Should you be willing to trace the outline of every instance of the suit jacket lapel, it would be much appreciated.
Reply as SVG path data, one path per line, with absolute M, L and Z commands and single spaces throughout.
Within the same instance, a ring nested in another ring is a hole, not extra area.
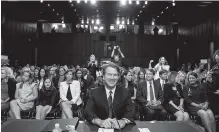
M 159 83 L 155 83 L 155 81 L 153 81 L 155 94 L 156 100 L 158 96 L 159 87 Z
M 102 100 L 102 104 L 103 104 L 106 110 L 107 115 L 109 113 L 109 109 L 107 97 L 105 87 L 103 86 L 101 86 L 100 99 Z
M 144 81 L 143 88 L 142 86 L 143 89 L 142 90 L 144 94 L 144 97 L 148 98 L 147 97 L 147 81 Z
M 113 106 L 116 107 L 117 103 L 118 105 L 120 101 L 122 97 L 121 93 L 122 95 L 121 89 L 122 88 L 117 85 L 116 88 L 113 101 Z

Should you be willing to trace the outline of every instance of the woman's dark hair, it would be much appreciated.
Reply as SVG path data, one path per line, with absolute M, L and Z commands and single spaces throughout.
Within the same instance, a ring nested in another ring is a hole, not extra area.
M 78 80 L 77 73 L 78 72 L 80 71 L 83 77 L 83 73 L 82 69 L 77 69 L 75 73 L 75 79 Z M 82 76 L 81 79 L 83 78 Z
M 44 92 L 46 91 L 45 82 L 48 78 L 49 79 L 51 83 L 50 90 L 50 91 L 55 90 L 55 89 L 52 79 L 48 77 L 44 78 L 42 89 L 43 93 Z
M 65 79 L 63 80 L 66 80 L 66 76 L 70 71 L 72 74 L 72 80 L 74 80 L 74 74 L 73 70 L 69 69 L 65 72 Z
M 191 75 L 197 78 L 198 78 L 198 74 L 194 72 L 192 72 L 187 76 L 189 77 Z
M 65 68 L 62 66 L 60 66 L 57 70 L 57 77 L 60 77 L 59 70 L 60 72 L 60 68 L 61 69 L 65 70 L 63 71 L 66 72 Z
M 140 70 L 138 73 L 137 80 L 139 83 L 140 79 L 140 74 L 143 73 L 144 75 L 144 80 L 145 78 L 145 70 L 141 69 Z
M 44 81 L 47 76 L 48 78 L 48 74 L 46 68 L 45 70 L 43 66 L 39 71 L 38 76 L 39 80 L 43 79 L 42 78 L 40 74 L 41 70 L 44 70 L 45 72 L 45 76 L 43 77 Z

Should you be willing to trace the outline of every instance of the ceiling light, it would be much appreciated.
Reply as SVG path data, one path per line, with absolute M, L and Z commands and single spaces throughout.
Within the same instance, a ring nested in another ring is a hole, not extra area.
M 142 13 L 142 11 L 139 12 Z
M 70 5 L 73 7 L 73 4 Z
M 175 6 L 175 2 L 173 2 L 172 5 Z
M 94 26 L 94 30 L 97 30 L 99 28 L 96 26 Z
M 43 0 L 40 0 L 41 3 L 43 3 Z
M 87 0 L 83 1 L 86 3 L 87 3 Z
M 91 23 L 94 24 L 94 20 L 92 19 Z
M 65 21 L 62 21 L 62 25 L 64 22 Z
M 154 23 L 156 22 L 152 21 L 152 25 L 156 24 Z
M 55 9 L 52 10 L 55 11 Z
M 73 0 L 69 0 L 70 4 L 72 1 Z
M 84 25 L 81 25 L 82 28 L 84 28 Z
M 159 33 L 162 33 L 163 31 L 162 27 L 161 29 L 158 30 Z
M 84 24 L 84 20 L 82 19 L 81 23 Z
M 89 24 L 89 20 L 88 18 L 86 23 Z
M 102 26 L 98 29 L 103 30 L 103 26 Z
M 88 28 L 88 25 L 85 25 L 85 28 Z
M 99 11 L 97 10 L 96 10 L 97 12 Z
M 132 4 L 132 2 L 133 1 L 129 0 L 129 4 Z
M 96 21 L 97 26 L 98 25 L 100 24 L 100 20 L 98 18 Z
M 134 25 L 135 24 L 133 19 L 132 25 Z
M 149 3 L 147 2 L 149 1 L 145 1 L 145 4 Z
M 139 4 L 139 0 L 137 0 L 136 3 L 138 6 Z
M 66 28 L 66 24 L 62 24 L 62 27 L 65 28 Z
M 163 14 L 163 11 L 160 13 Z
M 120 2 L 122 6 L 126 5 L 126 0 L 120 0 Z
M 129 20 L 127 20 L 127 24 L 129 25 Z
M 119 25 L 120 23 L 119 19 L 118 21 L 117 19 L 116 24 Z
M 91 0 L 91 4 L 96 4 L 96 0 Z
M 137 20 L 137 19 L 138 18 L 134 19 Z
M 125 23 L 123 19 L 122 23 L 124 26 Z
M 145 5 L 142 7 L 145 8 Z
M 168 9 L 168 6 L 165 8 Z
M 171 0 L 174 2 L 175 2 L 175 0 Z
M 50 4 L 48 4 L 48 7 L 50 7 Z
M 139 18 L 139 15 L 138 16 Z
M 80 0 L 77 0 L 77 3 L 80 3 Z
M 56 14 L 59 16 L 59 13 Z
M 158 16 L 157 16 L 158 18 L 160 17 Z
M 76 12 L 76 9 L 73 10 Z
M 112 26 L 111 24 L 110 29 L 113 30 L 114 28 L 113 24 Z

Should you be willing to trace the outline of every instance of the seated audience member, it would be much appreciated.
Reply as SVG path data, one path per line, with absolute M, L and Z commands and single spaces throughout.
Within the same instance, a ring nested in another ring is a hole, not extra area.
M 114 46 L 111 56 L 111 61 L 117 65 L 119 66 L 123 66 L 123 62 L 122 62 L 125 57 L 124 56 L 122 52 L 121 51 L 119 46 Z M 120 59 L 119 55 L 117 54 L 115 54 L 116 49 L 118 51 L 122 58 Z
M 79 81 L 80 83 L 81 94 L 86 95 L 87 87 L 87 83 L 85 79 L 83 77 L 82 73 L 82 69 L 77 69 L 76 72 L 75 80 Z
M 219 114 L 219 106 L 217 101 L 215 100 L 219 100 L 219 89 L 217 92 L 217 87 L 215 87 L 215 85 L 218 81 L 219 80 L 214 80 L 212 77 L 213 71 L 208 71 L 207 73 L 206 80 L 203 84 L 202 82 L 202 87 L 205 88 L 205 89 L 207 92 L 208 97 L 209 105 L 212 110 L 214 114 Z
M 144 110 L 146 114 L 146 119 L 149 121 L 156 119 L 156 116 L 159 116 L 159 120 L 165 120 L 166 118 L 167 112 L 162 105 L 163 101 L 163 95 L 162 88 L 161 88 L 159 83 L 156 83 L 153 79 L 155 73 L 153 69 L 147 69 L 146 72 L 146 80 L 142 82 L 139 83 L 137 91 L 137 102 L 141 104 L 142 105 Z
M 132 72 L 130 71 L 125 71 L 123 74 L 123 80 L 122 87 L 127 88 L 129 91 L 129 95 L 133 101 L 134 100 L 136 99 L 136 90 L 135 86 L 132 81 Z
M 176 121 L 185 121 L 189 120 L 189 116 L 187 112 L 185 112 L 184 105 L 183 93 L 181 85 L 177 83 L 177 72 L 173 71 L 172 71 L 168 77 L 168 83 L 164 85 L 164 91 L 165 107 L 169 112 L 175 116 L 176 116 Z
M 54 68 L 53 66 L 49 68 L 49 77 L 52 79 L 56 76 L 55 71 L 55 66 Z
M 106 128 L 112 128 L 119 129 L 125 127 L 125 125 L 130 123 L 133 122 L 135 110 L 134 105 L 131 100 L 128 89 L 121 87 L 118 85 L 116 85 L 118 81 L 120 75 L 119 74 L 119 68 L 117 65 L 113 64 L 109 64 L 103 67 L 103 75 L 104 85 L 97 88 L 91 90 L 91 94 L 89 99 L 88 99 L 86 107 L 84 113 L 86 120 L 101 127 Z M 116 119 L 117 119 L 119 123 L 118 125 Z
M 83 68 L 83 77 L 86 81 L 88 91 L 89 90 L 92 88 L 94 88 L 94 80 L 95 82 L 94 78 L 86 68 Z
M 51 111 L 53 106 L 54 106 L 57 93 L 56 89 L 53 85 L 52 80 L 49 78 L 45 78 L 44 83 L 38 94 L 38 96 L 36 104 L 36 119 L 43 120 L 44 120 L 47 114 Z
M 5 109 L 10 107 L 9 106 L 10 101 L 14 99 L 15 92 L 16 88 L 16 82 L 13 78 L 9 78 L 7 68 L 2 67 L 1 70 L 1 109 Z
M 216 128 L 215 119 L 213 114 L 211 110 L 209 109 L 208 104 L 208 100 L 207 95 L 205 90 L 200 84 L 198 80 L 198 76 L 196 73 L 192 72 L 188 77 L 189 77 L 189 81 L 187 86 L 183 89 L 184 94 L 184 98 L 188 108 L 188 112 L 189 112 L 193 115 L 197 115 L 201 117 L 202 121 L 202 122 L 204 126 L 207 131 L 208 132 L 216 132 Z
M 98 87 L 103 85 L 103 77 L 102 76 L 98 76 L 97 79 L 97 81 L 95 83 L 95 87 L 94 88 Z
M 39 76 L 38 85 L 38 90 L 40 90 L 42 88 L 44 81 L 47 76 L 46 71 L 44 68 L 41 68 L 39 72 Z
M 21 119 L 20 112 L 22 110 L 27 110 L 33 108 L 35 99 L 38 97 L 37 84 L 33 82 L 33 77 L 30 71 L 24 71 L 22 75 L 22 82 L 17 84 L 16 86 L 15 99 L 10 102 L 10 109 L 9 113 L 12 118 L 17 119 Z
M 66 79 L 65 80 L 65 81 L 60 83 L 60 89 L 59 87 L 60 97 L 60 104 L 62 111 L 62 119 L 71 118 L 73 118 L 73 113 L 78 107 L 82 102 L 81 98 L 80 97 L 81 91 L 80 82 L 75 80 L 73 80 L 73 71 L 71 70 L 67 70 L 65 74 Z
M 178 72 L 177 79 L 177 83 L 179 83 L 180 84 L 182 89 L 183 89 L 183 88 L 186 84 L 186 73 L 181 71 L 182 72 Z
M 37 84 L 39 81 L 39 72 L 40 70 L 37 66 L 34 70 L 34 80 Z
M 217 51 L 216 49 L 214 56 L 213 54 L 213 58 L 216 63 L 217 64 L 213 66 L 212 69 L 213 70 L 219 70 L 219 48 Z
M 57 89 L 60 87 L 60 83 L 64 81 L 65 77 L 65 71 L 66 71 L 64 67 L 60 67 L 58 71 L 59 71 L 59 72 L 56 77 L 53 78 L 54 87 Z
M 161 70 L 159 73 L 159 78 L 156 80 L 154 81 L 159 84 L 160 84 L 160 87 L 162 88 L 162 92 L 164 89 L 164 84 L 166 84 L 167 78 L 167 73 L 169 73 L 165 70 Z
M 138 85 L 140 82 L 145 81 L 145 70 L 141 69 L 138 73 L 137 77 L 137 81 L 136 84 Z

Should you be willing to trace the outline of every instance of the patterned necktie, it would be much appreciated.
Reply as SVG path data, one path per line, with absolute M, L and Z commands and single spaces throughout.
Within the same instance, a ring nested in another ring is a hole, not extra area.
M 109 111 L 109 118 L 113 118 L 113 114 L 112 105 L 113 104 L 112 99 L 112 90 L 111 92 L 110 90 L 108 99 Z
M 153 91 L 152 82 L 148 82 L 150 83 L 150 98 L 152 102 L 154 100 L 154 96 Z
M 68 100 L 72 100 L 72 95 L 70 89 L 70 84 L 72 83 L 67 84 L 69 85 L 66 97 Z

